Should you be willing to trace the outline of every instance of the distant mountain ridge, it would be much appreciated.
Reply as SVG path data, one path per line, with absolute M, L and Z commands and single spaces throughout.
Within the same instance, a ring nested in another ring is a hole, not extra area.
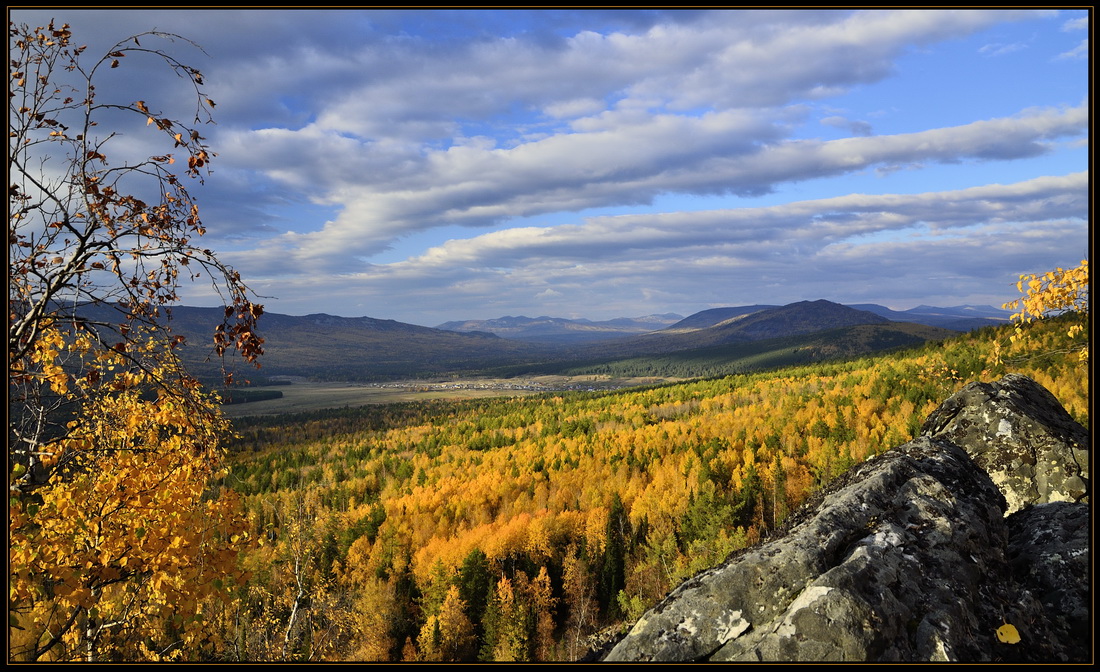
M 506 316 L 494 319 L 482 320 L 452 321 L 437 325 L 437 329 L 464 333 L 487 332 L 505 338 L 555 344 L 568 344 L 615 339 L 662 329 L 684 318 L 680 315 L 669 313 L 633 318 L 617 318 L 605 321 L 593 321 L 585 319 L 572 319 L 543 316 L 532 318 L 524 316 Z
M 754 305 L 750 306 L 727 307 L 708 309 L 694 314 L 669 327 L 668 330 L 691 330 L 715 326 L 726 321 L 753 313 L 781 307 L 774 305 Z
M 327 380 L 380 380 L 468 373 L 487 368 L 545 359 L 547 348 L 533 343 L 504 339 L 487 332 L 460 333 L 394 321 L 367 317 L 348 318 L 322 314 L 299 316 L 265 312 L 256 329 L 265 340 L 260 371 L 237 365 L 243 376 L 302 376 Z M 172 329 L 188 338 L 181 355 L 195 374 L 209 378 L 217 374 L 219 362 L 208 362 L 210 336 L 224 313 L 223 309 L 176 306 L 172 310 Z
M 718 329 L 748 340 L 755 340 L 785 336 L 801 335 L 828 329 L 866 324 L 879 324 L 889 322 L 887 318 L 868 311 L 864 311 L 821 299 L 823 300 L 797 302 L 785 306 L 758 311 L 715 326 Z
M 682 318 L 672 313 L 635 318 L 621 318 L 600 322 L 569 318 L 512 316 L 483 320 L 451 321 L 438 325 L 437 329 L 469 333 L 480 331 L 495 334 L 503 338 L 547 343 L 572 344 L 609 340 L 651 332 L 680 333 L 715 327 L 725 322 L 744 319 L 755 313 L 814 303 L 810 300 L 784 306 L 761 304 L 707 309 Z M 919 306 L 905 311 L 896 311 L 878 304 L 851 304 L 844 307 L 872 314 L 890 321 L 915 323 L 962 332 L 1005 323 L 1011 314 L 1007 311 L 989 306 L 964 305 L 952 307 Z M 882 322 L 872 318 L 865 318 L 869 324 Z M 837 306 L 845 305 L 822 300 L 826 304 Z M 845 323 L 832 326 L 851 326 Z
M 945 338 L 956 332 L 922 322 L 926 319 L 963 319 L 967 313 L 983 314 L 979 308 L 891 310 L 871 304 L 866 311 L 820 299 L 779 306 L 758 305 L 704 310 L 686 318 L 669 314 L 597 322 L 545 317 L 510 316 L 494 320 L 445 323 L 457 329 L 440 329 L 369 317 L 348 318 L 322 314 L 299 316 L 265 313 L 257 327 L 266 347 L 260 372 L 237 366 L 243 377 L 302 376 L 320 380 L 369 381 L 432 377 L 475 376 L 492 371 L 548 371 L 641 357 L 663 357 L 677 353 L 681 363 L 704 361 L 710 371 L 724 358 L 767 351 L 770 346 L 741 347 L 771 340 L 781 349 L 811 357 L 847 356 L 915 342 Z M 172 310 L 172 330 L 188 338 L 181 356 L 196 375 L 210 379 L 217 377 L 221 362 L 210 360 L 210 336 L 224 315 L 223 309 L 176 306 Z M 900 313 L 905 321 L 890 321 L 881 312 Z M 763 366 L 769 365 L 764 354 L 751 354 Z M 856 327 L 865 328 L 862 332 L 842 331 Z
M 691 350 L 727 344 L 797 336 L 838 328 L 889 323 L 886 318 L 867 311 L 862 311 L 825 300 L 798 302 L 779 307 L 755 306 L 738 309 L 713 309 L 691 316 L 669 328 L 614 343 L 620 353 L 636 356 L 643 354 L 661 354 L 684 350 Z M 594 344 L 590 350 L 598 353 L 602 348 Z
M 988 306 L 963 305 L 951 307 L 938 307 L 923 305 L 904 311 L 895 311 L 877 304 L 858 304 L 851 307 L 872 312 L 897 322 L 912 322 L 961 331 L 968 331 L 987 326 L 994 326 L 1008 322 L 1011 313 L 1005 310 Z

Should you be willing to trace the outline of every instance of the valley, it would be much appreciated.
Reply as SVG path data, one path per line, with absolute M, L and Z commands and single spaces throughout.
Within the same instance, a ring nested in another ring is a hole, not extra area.
M 604 391 L 674 382 L 680 379 L 663 377 L 613 377 L 606 375 L 544 375 L 527 378 L 472 378 L 443 381 L 411 380 L 380 383 L 318 382 L 299 377 L 285 381 L 291 384 L 253 386 L 248 390 L 282 392 L 281 398 L 222 406 L 224 414 L 231 418 L 302 413 L 334 408 L 428 400 L 456 400 L 521 397 L 550 392 L 589 391 Z
M 604 391 L 847 358 L 949 338 L 959 332 L 913 322 L 893 322 L 879 315 L 819 300 L 782 307 L 758 306 L 706 311 L 654 331 L 567 345 L 523 341 L 482 332 L 460 333 L 360 318 L 269 316 L 267 352 L 259 377 L 245 371 L 242 379 L 256 379 L 247 389 L 249 395 L 280 397 L 224 406 L 228 417 L 310 412 L 330 408 L 438 399 L 467 399 L 526 396 L 545 392 Z M 422 353 L 434 343 L 438 347 L 429 358 Z M 310 357 L 300 355 L 309 343 Z M 550 318 L 539 318 L 536 324 L 545 325 Z M 509 326 L 526 318 L 510 318 Z

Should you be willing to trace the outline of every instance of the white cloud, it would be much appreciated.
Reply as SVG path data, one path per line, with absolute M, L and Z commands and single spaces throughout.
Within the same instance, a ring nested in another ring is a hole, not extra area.
M 1087 216 L 1087 173 L 1058 177 L 1041 178 L 1011 185 L 991 185 L 955 191 L 907 195 L 854 195 L 761 208 L 589 218 L 583 224 L 541 228 L 516 228 L 446 243 L 395 267 L 510 267 L 526 264 L 532 259 L 634 259 L 647 256 L 647 249 L 665 255 L 671 250 L 715 249 L 718 245 L 732 245 L 731 250 L 745 250 L 749 246 L 789 246 L 792 239 L 802 250 L 870 233 L 904 230 L 918 225 L 931 231 L 971 226 L 987 222 L 1031 222 Z
M 985 56 L 995 57 L 1005 55 L 1026 49 L 1028 45 L 1020 42 L 1006 44 L 1000 43 L 993 43 L 982 46 L 978 52 Z
M 307 107 L 320 128 L 369 140 L 385 137 L 425 141 L 448 139 L 457 132 L 456 126 L 510 116 L 516 105 L 543 112 L 554 119 L 594 113 L 627 98 L 669 110 L 726 109 L 780 106 L 802 99 L 816 99 L 888 77 L 894 70 L 894 59 L 911 47 L 963 35 L 990 25 L 1036 14 L 1015 12 L 903 10 L 863 12 L 714 12 L 697 21 L 665 21 L 635 33 L 580 30 L 568 38 L 551 41 L 526 40 L 513 37 L 440 43 L 418 36 L 363 33 L 356 40 L 333 44 L 324 27 L 315 20 L 292 25 L 302 13 L 265 12 L 257 28 L 268 31 L 273 40 L 253 46 L 254 56 L 236 53 L 231 67 L 216 70 L 217 96 L 226 111 L 251 126 L 266 118 L 273 106 L 285 108 L 288 127 L 296 127 L 289 104 Z M 319 39 L 329 40 L 324 49 L 316 46 Z M 260 13 L 244 13 L 242 21 Z
M 1059 54 L 1057 58 L 1059 60 L 1078 60 L 1087 58 L 1088 54 L 1088 38 L 1080 42 L 1076 47 L 1071 50 Z
M 469 300 L 495 312 L 524 312 L 532 299 L 567 314 L 613 303 L 621 314 L 654 312 L 650 302 L 729 304 L 744 290 L 754 302 L 768 288 L 768 302 L 806 298 L 804 280 L 834 300 L 867 292 L 918 293 L 919 263 L 940 279 L 971 273 L 949 266 L 988 248 L 971 275 L 990 281 L 993 265 L 1021 266 L 1052 257 L 1085 236 L 1087 175 L 1021 181 L 1024 177 L 1080 170 L 1089 123 L 1089 105 L 1018 110 L 1025 104 L 1059 105 L 1083 97 L 1084 85 L 1067 79 L 1036 96 L 1038 70 L 1017 73 L 975 53 L 1003 53 L 1033 42 L 1010 22 L 1052 16 L 1045 11 L 831 10 L 817 11 L 556 13 L 90 11 L 77 13 L 76 35 L 124 34 L 157 26 L 196 38 L 212 57 L 200 63 L 218 106 L 218 124 L 210 130 L 217 173 L 199 199 L 212 237 L 250 249 L 231 259 L 259 290 L 314 313 L 321 299 L 378 316 L 443 313 Z M 568 220 L 569 211 L 638 212 L 651 203 L 683 202 L 684 195 L 705 200 L 710 209 Z M 864 190 L 868 188 L 930 193 L 812 199 L 787 194 Z M 148 76 L 139 84 L 149 100 L 174 95 L 178 83 Z M 1084 18 L 1028 24 L 1034 34 L 1088 29 Z M 757 197 L 799 201 L 760 209 L 715 207 Z M 922 180 L 955 185 L 1000 179 L 1015 184 L 935 191 Z M 1079 67 L 1065 62 L 1049 67 L 1052 77 L 1076 77 Z M 825 140 L 814 121 L 852 136 Z M 868 281 L 898 263 L 898 280 Z M 948 52 L 960 58 L 959 71 L 940 69 Z M 1087 39 L 1060 59 L 1084 58 Z M 491 232 L 463 234 L 461 227 L 493 227 Z M 433 235 L 440 230 L 453 232 L 445 244 Z
M 600 100 L 593 98 L 577 98 L 574 99 L 551 103 L 545 107 L 546 114 L 556 118 L 571 118 L 582 117 L 597 114 L 601 112 L 605 109 L 605 104 Z
M 1062 31 L 1087 30 L 1089 26 L 1089 16 L 1084 16 L 1078 18 L 1072 19 L 1065 22 L 1062 26 Z

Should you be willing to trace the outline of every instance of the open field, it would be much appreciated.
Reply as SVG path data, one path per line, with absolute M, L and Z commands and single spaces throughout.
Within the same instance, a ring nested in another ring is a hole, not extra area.
M 604 375 L 589 375 L 575 376 L 547 375 L 518 379 L 475 379 L 444 381 L 405 381 L 382 383 L 315 382 L 293 377 L 290 385 L 258 386 L 248 390 L 271 390 L 283 392 L 283 398 L 222 406 L 223 412 L 229 418 L 314 411 L 321 409 L 435 399 L 465 399 L 495 397 L 525 396 L 547 392 L 564 391 L 607 390 L 629 387 L 674 382 L 679 379 L 649 377 L 615 378 Z

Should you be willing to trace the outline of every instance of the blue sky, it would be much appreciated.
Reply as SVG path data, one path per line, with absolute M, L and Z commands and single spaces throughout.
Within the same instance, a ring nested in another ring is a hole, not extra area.
M 519 314 L 603 319 L 671 312 L 685 315 L 712 307 L 820 299 L 905 309 L 920 305 L 999 304 L 1014 297 L 1017 275 L 1074 265 L 1089 255 L 1088 11 L 593 11 L 15 10 L 9 13 L 19 23 L 67 22 L 91 55 L 132 34 L 154 29 L 180 34 L 202 45 L 204 54 L 179 43 L 162 45 L 203 72 L 218 124 L 206 134 L 218 156 L 205 186 L 195 189 L 212 248 L 242 273 L 270 312 L 378 317 L 425 325 Z M 127 63 L 100 94 L 147 100 L 169 111 L 182 102 L 179 81 Z M 202 284 L 183 289 L 185 304 L 215 305 Z

